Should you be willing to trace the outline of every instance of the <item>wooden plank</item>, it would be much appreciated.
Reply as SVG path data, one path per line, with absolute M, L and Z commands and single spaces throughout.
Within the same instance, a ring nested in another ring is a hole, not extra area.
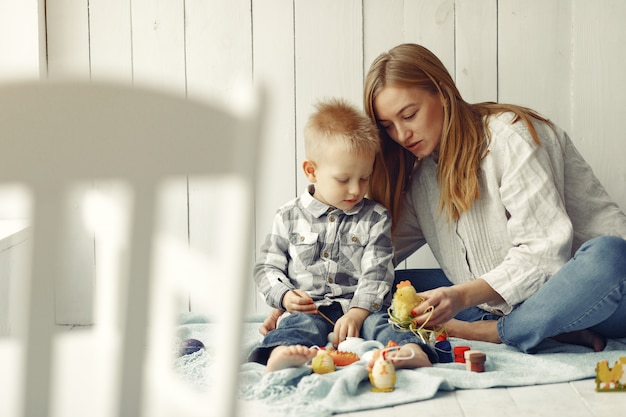
M 263 148 L 260 154 L 259 171 L 255 209 L 256 227 L 255 255 L 256 255 L 266 236 L 270 231 L 275 212 L 282 205 L 299 194 L 296 184 L 296 178 L 301 175 L 301 165 L 296 157 L 296 115 L 294 106 L 295 98 L 294 29 L 293 4 L 292 0 L 267 0 L 262 2 L 252 1 L 253 24 L 254 28 L 253 37 L 254 81 L 267 92 L 266 117 Z M 256 313 L 260 313 L 269 310 L 263 298 L 256 294 L 251 305 Z
M 626 409 L 626 393 L 622 392 L 595 392 L 595 379 L 578 380 L 568 383 L 581 399 L 586 408 L 590 409 L 594 417 L 613 416 L 618 416 L 623 414 Z
M 91 324 L 93 320 L 93 309 L 94 247 L 93 234 L 84 227 L 82 208 L 84 192 L 92 187 L 88 184 L 81 184 L 83 192 L 74 190 L 68 191 L 67 204 L 72 213 L 66 220 L 72 223 L 67 241 L 59 242 L 68 257 L 64 263 L 67 272 L 56 284 L 56 323 L 61 324 Z M 49 80 L 78 79 L 90 79 L 89 53 L 88 11 L 86 3 L 63 0 L 46 3 L 48 59 L 48 76 Z
M 407 41 L 418 43 L 426 47 L 436 54 L 446 67 L 453 77 L 455 76 L 455 59 L 454 36 L 455 14 L 455 0 L 413 0 L 405 3 L 405 10 L 403 14 L 404 20 L 405 36 Z
M 626 209 L 626 166 L 623 162 L 626 145 L 626 137 L 623 132 L 623 118 L 626 113 L 626 84 L 623 79 L 626 56 L 621 52 L 626 42 L 626 31 L 623 26 L 623 22 L 626 18 L 626 3 L 620 0 L 604 1 L 602 7 L 592 2 L 584 1 L 575 1 L 573 15 L 573 68 L 572 127 L 570 133 L 573 141 L 581 153 L 589 163 L 609 193 L 618 203 L 623 211 Z
M 572 4 L 571 0 L 559 0 L 547 2 L 540 0 L 513 0 L 498 2 L 498 101 L 523 105 L 533 108 L 547 116 L 565 129 L 569 129 L 571 117 L 569 102 L 570 97 L 571 53 L 571 32 L 570 28 Z
M 89 0 L 89 36 L 91 80 L 110 80 L 127 84 L 132 83 L 132 38 L 130 8 L 130 0 Z
M 235 89 L 239 83 L 250 83 L 252 79 L 252 29 L 250 0 L 211 1 L 201 0 L 186 0 L 184 13 L 185 23 L 184 31 L 185 35 L 184 45 L 186 72 L 187 94 L 189 98 L 205 98 L 217 100 L 226 104 L 232 104 Z
M 391 411 L 390 416 L 399 416 L 403 415 L 410 416 L 430 416 L 445 415 L 445 417 L 464 417 L 463 412 L 456 397 L 456 391 L 439 391 L 432 399 L 428 400 L 405 404 L 396 406 L 390 409 Z M 377 415 L 381 417 L 385 415 L 383 412 L 378 414 L 371 414 L 373 417 Z
M 485 417 L 517 417 L 521 415 L 520 410 L 517 405 L 513 402 L 507 388 L 498 387 L 497 388 L 483 389 L 459 390 L 455 390 L 455 396 L 464 417 L 474 417 L 478 416 Z
M 428 48 L 438 56 L 450 72 L 454 74 L 455 64 L 454 32 L 455 12 L 455 0 L 406 0 L 402 2 L 391 2 L 384 0 L 365 0 L 363 4 L 364 26 L 364 42 L 365 72 L 375 57 L 397 45 L 405 42 L 418 43 Z
M 242 84 L 251 84 L 253 78 L 252 65 L 252 46 L 250 0 L 224 1 L 213 2 L 196 0 L 185 2 L 185 55 L 187 90 L 187 97 L 194 99 L 205 99 L 226 106 L 234 106 L 238 86 Z M 214 252 L 212 248 L 215 217 L 210 214 L 216 212 L 216 202 L 213 198 L 216 184 L 206 183 L 189 177 L 189 243 L 191 248 L 206 254 Z M 200 302 L 192 291 L 189 296 L 191 309 Z M 228 138 L 214 138 L 214 140 L 228 140 Z
M 59 0 L 52 2 L 46 2 L 46 12 L 48 59 L 48 78 L 54 80 L 71 78 L 90 79 L 88 12 L 88 6 L 86 2 L 78 2 L 71 0 Z
M 185 43 L 185 17 L 184 2 L 174 2 L 166 0 L 131 0 L 131 11 L 133 83 L 138 86 L 157 89 L 182 96 L 186 94 Z M 188 222 L 188 198 L 187 185 L 185 181 L 170 186 L 165 192 L 167 196 L 161 208 L 167 213 L 167 222 L 163 217 L 159 217 L 161 230 L 165 230 L 171 236 L 178 241 L 187 242 L 189 237 Z M 189 300 L 180 300 L 180 311 L 189 311 Z
M 43 0 L 23 0 L 18 2 L 8 1 L 0 1 L 0 57 L 0 80 L 10 80 L 27 78 L 36 79 L 46 75 L 46 51 L 45 28 L 45 4 Z
M 296 158 L 297 164 L 304 159 L 304 151 L 302 134 L 304 126 L 316 102 L 323 98 L 338 97 L 343 98 L 358 106 L 361 102 L 363 81 L 361 76 L 363 63 L 362 46 L 362 21 L 361 0 L 348 0 L 339 2 L 332 0 L 303 0 L 295 3 L 295 49 L 296 133 L 297 139 Z M 308 183 L 303 175 L 298 175 L 297 182 L 298 193 L 303 191 Z
M 373 60 L 380 54 L 387 51 L 397 45 L 406 42 L 404 26 L 404 2 L 383 0 L 363 0 L 363 31 L 364 53 L 364 74 L 367 72 Z
M 497 35 L 497 0 L 476 0 L 471 2 L 463 1 L 456 1 L 455 6 L 456 21 L 455 28 L 455 61 L 456 84 L 464 99 L 469 102 L 496 101 L 498 97 L 497 70 L 497 46 L 498 42 Z
M 135 84 L 163 90 L 178 94 L 185 94 L 186 89 L 185 80 L 185 35 L 184 22 L 185 16 L 183 2 L 174 2 L 167 0 L 132 0 L 131 5 L 131 11 L 133 78 Z
M 574 389 L 567 383 L 557 383 L 559 384 L 537 385 L 512 388 L 507 390 L 514 403 L 519 411 L 514 416 L 527 415 L 531 412 L 533 416 L 541 417 L 566 416 L 571 417 L 589 417 L 594 416 Z

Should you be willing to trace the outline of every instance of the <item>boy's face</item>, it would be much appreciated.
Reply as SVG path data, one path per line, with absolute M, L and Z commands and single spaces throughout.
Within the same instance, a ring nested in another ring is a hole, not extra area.
M 315 162 L 308 160 L 304 161 L 303 168 L 310 182 L 315 184 L 315 191 L 314 198 L 326 204 L 344 210 L 348 210 L 352 208 L 363 199 L 368 190 L 370 177 L 373 171 L 375 154 L 356 154 L 343 150 L 338 147 L 328 147 Z

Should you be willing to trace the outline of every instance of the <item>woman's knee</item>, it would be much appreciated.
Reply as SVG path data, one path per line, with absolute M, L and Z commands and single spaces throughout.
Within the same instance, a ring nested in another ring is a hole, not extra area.
M 626 240 L 617 236 L 609 236 L 608 235 L 594 238 L 584 243 L 574 256 L 586 256 L 590 255 L 595 257 L 605 266 L 609 265 L 614 267 L 619 270 L 623 270 L 626 274 Z

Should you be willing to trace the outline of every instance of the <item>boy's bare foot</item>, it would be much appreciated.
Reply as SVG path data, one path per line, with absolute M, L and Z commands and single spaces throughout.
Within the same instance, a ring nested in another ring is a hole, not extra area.
M 318 350 L 301 345 L 294 345 L 290 346 L 278 346 L 272 350 L 266 366 L 266 372 L 271 372 L 292 367 L 297 367 L 306 363 L 317 355 Z
M 431 367 L 432 365 L 427 355 L 419 345 L 412 343 L 407 343 L 396 350 L 392 350 L 388 352 L 386 357 L 391 360 L 396 369 L 412 369 L 424 367 Z M 368 365 L 368 369 L 372 369 L 378 356 L 375 354 L 369 362 Z
M 497 330 L 497 320 L 484 320 L 472 322 L 467 322 L 455 319 L 452 319 L 444 324 L 448 336 L 471 340 L 482 341 L 494 343 L 501 343 Z
M 264 336 L 271 331 L 276 329 L 277 322 L 279 318 L 285 311 L 274 308 L 270 312 L 261 325 L 258 330 Z
M 555 336 L 551 339 L 564 343 L 579 345 L 591 348 L 596 352 L 602 351 L 606 346 L 606 340 L 598 334 L 588 329 L 584 329 Z

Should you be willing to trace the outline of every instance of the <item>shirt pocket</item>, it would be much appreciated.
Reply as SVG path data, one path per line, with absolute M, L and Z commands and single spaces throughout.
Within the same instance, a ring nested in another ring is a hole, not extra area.
M 313 263 L 316 256 L 318 244 L 318 233 L 308 232 L 304 233 L 292 233 L 290 236 L 290 254 L 295 263 L 305 268 Z
M 369 234 L 349 232 L 341 235 L 340 240 L 342 251 L 341 249 L 342 255 L 350 261 L 360 265 L 360 260 L 363 254 L 364 250 L 368 243 L 370 238 Z

